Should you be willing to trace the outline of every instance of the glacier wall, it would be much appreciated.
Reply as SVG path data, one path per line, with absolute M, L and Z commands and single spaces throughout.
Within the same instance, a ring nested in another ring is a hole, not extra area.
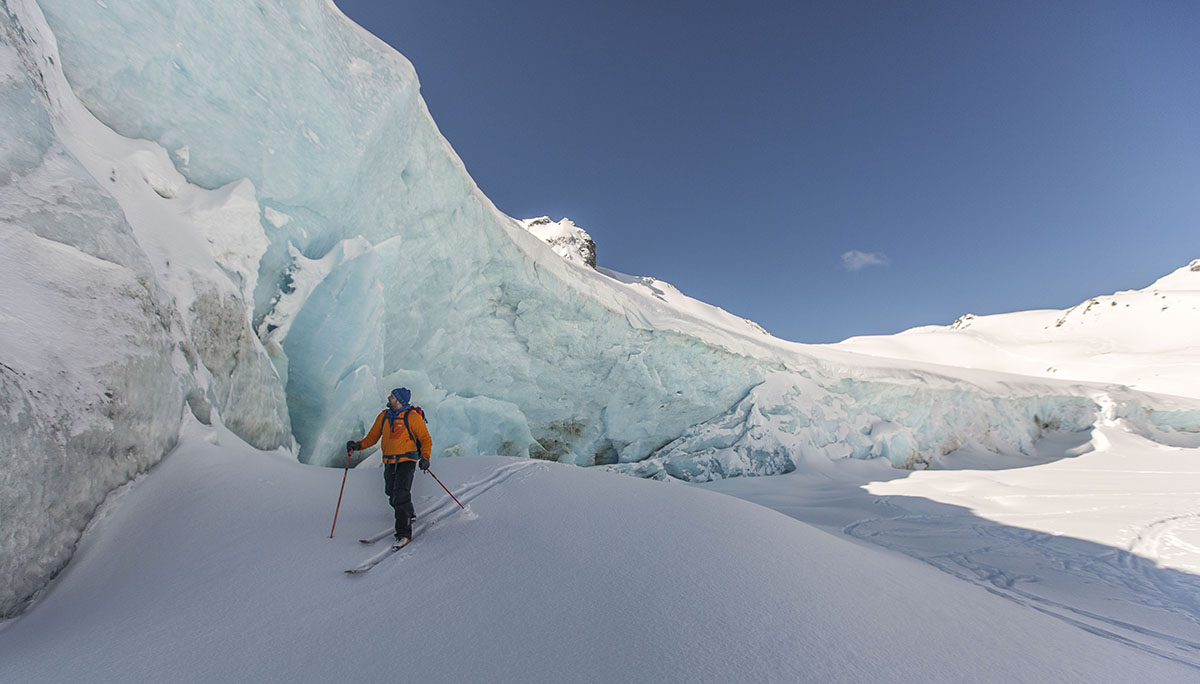
M 994 393 L 932 376 L 886 381 L 824 376 L 815 368 L 807 371 L 772 373 L 726 413 L 692 427 L 652 457 L 636 463 L 609 466 L 613 470 L 643 477 L 709 481 L 728 477 L 778 475 L 798 469 L 817 470 L 840 458 L 885 459 L 901 469 L 933 466 L 937 458 L 971 445 L 998 454 L 1033 454 L 1037 438 L 1050 431 L 1086 432 L 1095 424 L 1100 406 L 1092 393 L 1080 390 L 1045 395 L 1044 388 L 1013 386 L 1005 393 Z
M 191 267 L 167 264 L 177 235 L 152 233 L 156 225 L 202 232 L 205 227 L 238 225 L 232 219 L 245 208 L 244 193 L 234 187 L 213 193 L 190 187 L 153 145 L 120 139 L 80 108 L 58 69 L 54 41 L 33 2 L 0 1 L 0 198 L 0 451 L 0 585 L 0 618 L 12 615 L 66 563 L 85 525 L 108 493 L 155 463 L 174 445 L 185 407 L 206 423 L 232 413 L 230 426 L 264 449 L 292 444 L 282 385 L 252 329 L 239 287 L 214 260 L 219 239 L 186 245 Z M 171 205 L 164 214 L 129 212 L 130 203 Z
M 218 9 L 207 3 L 66 3 L 2 0 L 0 119 L 6 132 L 0 152 L 3 246 L 0 455 L 0 569 L 13 580 L 0 588 L 0 615 L 13 615 L 66 563 L 85 524 L 107 493 L 156 462 L 174 443 L 181 417 L 220 422 L 259 448 L 292 447 L 294 433 L 303 459 L 324 463 L 373 416 L 388 386 L 413 386 L 438 428 L 439 445 L 447 453 L 509 453 L 584 462 L 640 458 L 743 393 L 761 377 L 757 364 L 676 332 L 649 330 L 565 284 L 571 278 L 529 256 L 544 246 L 485 201 L 434 126 L 416 92 L 415 76 L 404 59 L 356 28 L 327 3 L 235 3 Z M 637 410 L 650 400 L 657 411 Z
M 261 260 L 254 297 L 254 321 L 286 381 L 288 405 L 304 462 L 338 463 L 346 438 L 361 435 L 397 377 L 433 390 L 416 396 L 442 431 L 439 445 L 460 453 L 478 448 L 582 463 L 642 459 L 690 425 L 723 410 L 763 378 L 762 364 L 679 333 L 636 326 L 611 303 L 602 304 L 569 281 L 583 277 L 544 260 L 548 250 L 487 201 L 439 133 L 419 96 L 417 79 L 407 60 L 344 18 L 327 2 L 181 2 L 83 3 L 48 0 L 39 3 L 59 42 L 64 68 L 81 100 L 104 122 L 125 136 L 154 140 L 164 147 L 190 183 L 213 189 L 245 178 L 254 186 L 269 244 Z M 474 426 L 485 426 L 498 437 L 480 439 Z M 304 301 L 296 301 L 297 281 L 318 280 L 300 288 Z
M 190 183 L 210 188 L 248 180 L 263 211 L 260 224 L 266 239 L 253 289 L 254 324 L 286 385 L 288 408 L 302 461 L 338 465 L 346 438 L 361 435 L 391 385 L 410 384 L 435 425 L 439 450 L 449 454 L 487 452 L 546 458 L 586 465 L 643 462 L 698 424 L 724 416 L 773 372 L 813 368 L 815 356 L 670 317 L 653 301 L 640 301 L 612 277 L 562 259 L 486 200 L 427 114 L 412 67 L 402 56 L 349 21 L 330 2 L 169 2 L 154 0 L 114 4 L 40 0 L 58 40 L 65 71 L 88 108 L 119 133 L 158 141 Z M 905 465 L 945 445 L 929 430 L 913 434 L 912 448 L 892 460 Z M 1019 411 L 1009 418 L 1019 430 L 1037 432 L 1030 417 Z M 986 391 L 976 389 L 965 395 L 999 411 Z M 674 444 L 670 463 L 686 460 L 687 449 Z M 928 398 L 900 389 L 910 403 Z M 824 372 L 825 383 L 839 383 L 836 373 Z

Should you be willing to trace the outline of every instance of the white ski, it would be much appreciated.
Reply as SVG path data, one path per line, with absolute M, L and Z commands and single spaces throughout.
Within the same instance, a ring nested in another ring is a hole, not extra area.
M 376 534 L 359 540 L 362 544 L 367 545 L 373 544 L 394 534 L 394 529 L 390 527 Z

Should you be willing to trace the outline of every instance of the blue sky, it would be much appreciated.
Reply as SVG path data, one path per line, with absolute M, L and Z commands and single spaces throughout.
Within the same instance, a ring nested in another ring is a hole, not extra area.
M 918 325 L 948 324 L 961 314 L 1069 307 L 1093 295 L 1140 287 L 1200 256 L 1200 2 L 958 2 L 795 2 L 744 0 L 738 3 L 524 0 L 499 2 L 335 0 L 345 13 L 413 61 L 433 117 L 484 192 L 508 215 L 570 217 L 596 238 L 600 266 L 670 281 L 686 293 L 758 322 L 779 337 L 804 342 L 833 342 L 857 334 L 887 334 Z

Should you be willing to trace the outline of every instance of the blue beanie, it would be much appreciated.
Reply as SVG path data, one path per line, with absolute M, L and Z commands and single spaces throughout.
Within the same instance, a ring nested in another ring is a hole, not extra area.
M 411 393 L 409 389 L 404 387 L 400 387 L 392 390 L 391 395 L 397 399 L 402 405 L 408 405 L 411 398 Z

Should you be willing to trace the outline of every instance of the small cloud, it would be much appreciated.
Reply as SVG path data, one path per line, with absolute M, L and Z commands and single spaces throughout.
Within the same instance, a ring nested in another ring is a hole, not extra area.
M 868 266 L 883 266 L 889 263 L 888 257 L 884 254 L 879 252 L 868 253 L 856 250 L 844 252 L 841 256 L 843 265 L 848 271 L 856 272 Z

